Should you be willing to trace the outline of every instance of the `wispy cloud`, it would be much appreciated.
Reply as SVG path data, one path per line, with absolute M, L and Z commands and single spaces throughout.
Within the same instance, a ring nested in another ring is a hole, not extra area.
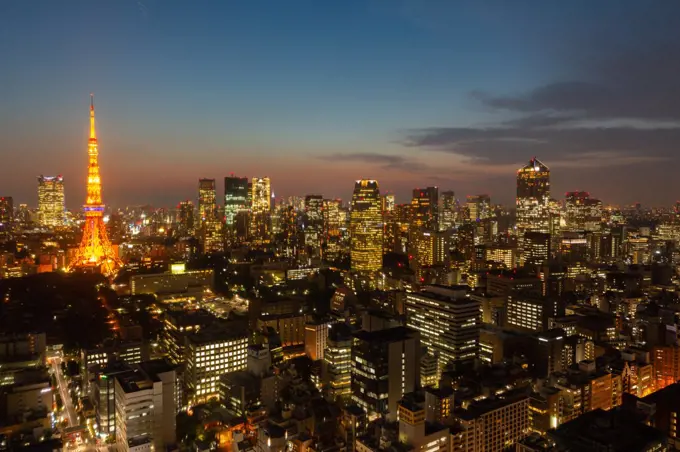
M 138 0 L 137 0 L 136 4 L 142 16 L 146 18 L 148 15 L 148 8 L 142 1 Z
M 318 157 L 325 160 L 348 162 L 346 161 L 361 162 L 376 165 L 384 169 L 393 170 L 420 171 L 426 170 L 430 167 L 416 160 L 399 155 L 375 153 L 338 153 L 330 155 L 320 156 Z

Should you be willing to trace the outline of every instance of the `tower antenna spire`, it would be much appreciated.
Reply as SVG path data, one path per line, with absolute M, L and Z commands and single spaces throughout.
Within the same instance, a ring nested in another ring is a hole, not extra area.
M 91 99 L 90 106 L 90 139 L 96 139 L 95 119 L 94 100 L 94 93 L 90 93 L 90 101 Z

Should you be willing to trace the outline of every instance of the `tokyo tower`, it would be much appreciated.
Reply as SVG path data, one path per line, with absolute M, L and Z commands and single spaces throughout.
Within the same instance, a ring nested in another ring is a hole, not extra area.
M 69 270 L 81 270 L 98 271 L 105 275 L 110 276 L 115 274 L 122 264 L 109 239 L 103 219 L 104 206 L 101 195 L 101 182 L 98 161 L 98 144 L 96 135 L 94 101 L 93 94 L 91 94 L 90 113 L 90 136 L 88 142 L 88 153 L 89 161 L 88 170 L 87 199 L 83 208 L 85 213 L 85 222 L 81 243 L 74 258 L 69 266 Z

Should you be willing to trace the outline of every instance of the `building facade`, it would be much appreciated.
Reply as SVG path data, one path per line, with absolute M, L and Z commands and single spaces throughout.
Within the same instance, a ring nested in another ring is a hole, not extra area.
M 12 232 L 14 224 L 14 206 L 12 197 L 0 197 L 0 240 L 6 237 L 10 233 Z
M 225 222 L 228 227 L 233 227 L 237 216 L 241 212 L 248 211 L 250 207 L 248 203 L 249 196 L 248 189 L 248 179 L 245 177 L 237 177 L 232 175 L 224 178 L 225 189 L 225 199 L 224 203 L 225 209 Z
M 245 370 L 247 366 L 247 355 L 248 337 L 245 332 L 234 331 L 222 326 L 214 328 L 206 328 L 197 333 L 186 336 L 185 360 L 186 364 L 185 379 L 185 386 L 187 395 L 192 402 L 207 401 L 211 398 L 219 396 L 219 376 L 231 372 Z
M 372 418 L 381 415 L 392 421 L 396 420 L 399 402 L 406 393 L 412 392 L 419 386 L 420 372 L 420 341 L 418 331 L 403 326 L 375 331 L 361 331 L 353 335 L 352 355 L 352 400 L 367 411 Z
M 252 178 L 251 187 L 251 215 L 250 230 L 251 240 L 255 243 L 265 243 L 269 241 L 271 229 L 271 183 L 267 176 L 262 178 Z
M 382 266 L 382 243 L 383 237 L 381 201 L 378 182 L 374 180 L 361 180 L 356 182 L 352 199 L 352 208 L 350 218 L 351 250 L 351 270 L 358 272 L 374 272 L 380 270 Z
M 445 287 L 441 286 L 425 286 L 421 292 L 407 293 L 405 307 L 408 327 L 420 331 L 420 343 L 427 346 L 430 352 L 439 355 L 439 364 L 440 368 L 450 363 L 473 363 L 479 353 L 479 341 L 481 321 L 479 301 L 471 298 L 467 295 L 468 286 Z
M 59 227 L 64 226 L 65 214 L 65 206 L 64 183 L 62 176 L 41 176 L 38 179 L 38 205 L 39 225 L 46 227 Z
M 546 233 L 550 233 L 550 217 L 549 213 L 550 191 L 550 169 L 535 157 L 530 160 L 528 164 L 518 170 L 517 175 L 516 217 L 517 237 L 523 241 L 524 233 L 532 231 Z

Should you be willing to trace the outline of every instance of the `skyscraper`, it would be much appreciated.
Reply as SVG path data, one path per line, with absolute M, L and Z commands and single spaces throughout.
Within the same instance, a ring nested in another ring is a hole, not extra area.
M 327 388 L 329 394 L 333 400 L 351 395 L 351 353 L 352 341 L 351 330 L 349 326 L 343 323 L 339 323 L 334 325 L 329 329 L 324 354 L 324 382 Z
M 356 181 L 352 199 L 352 207 L 350 219 L 351 249 L 351 267 L 352 271 L 368 272 L 381 270 L 382 264 L 382 243 L 383 235 L 382 224 L 381 201 L 378 183 L 376 180 L 363 180 Z
M 422 344 L 427 345 L 429 352 L 439 354 L 440 370 L 450 363 L 472 363 L 477 357 L 479 352 L 480 320 L 480 303 L 467 295 L 467 286 L 446 287 L 442 286 L 425 286 L 421 292 L 407 293 L 405 307 L 408 327 L 420 331 Z
M 530 160 L 528 164 L 518 170 L 517 179 L 516 216 L 517 235 L 521 241 L 526 232 L 535 232 L 550 233 L 550 215 L 549 211 L 550 193 L 550 169 L 534 157 Z
M 522 265 L 540 265 L 546 263 L 549 259 L 552 253 L 551 243 L 552 245 L 551 236 L 549 233 L 533 231 L 527 231 L 522 238 Z
M 321 243 L 323 235 L 323 228 L 324 222 L 323 211 L 324 201 L 322 195 L 307 195 L 305 199 L 304 236 L 305 246 L 312 256 L 320 256 L 321 252 Z
M 340 235 L 340 228 L 342 227 L 340 215 L 341 204 L 341 200 L 337 199 L 325 199 L 323 202 L 323 214 L 324 234 L 327 240 L 330 237 L 336 237 Z
M 468 219 L 473 222 L 486 219 L 492 215 L 491 210 L 491 203 L 489 195 L 484 194 L 480 195 L 471 195 L 467 196 L 467 201 L 466 206 L 468 211 L 469 217 Z
M 341 253 L 341 240 L 342 230 L 346 230 L 342 215 L 341 207 L 342 203 L 340 199 L 325 199 L 323 202 L 323 228 L 324 258 L 328 260 L 333 260 L 339 257 Z
M 271 186 L 269 177 L 257 178 L 253 177 L 251 184 L 251 232 L 252 240 L 256 243 L 264 243 L 269 242 L 271 209 Z
M 199 191 L 198 206 L 199 210 L 201 241 L 202 239 L 204 252 L 209 253 L 219 252 L 223 250 L 222 221 L 218 214 L 218 209 L 216 199 L 216 188 L 215 179 L 199 179 Z
M 383 199 L 383 206 L 382 208 L 383 212 L 390 212 L 394 211 L 395 207 L 395 195 L 393 194 L 385 194 L 382 199 Z
M 575 192 L 568 192 L 565 197 L 566 223 L 567 229 L 573 231 L 600 231 L 602 226 L 602 202 L 596 198 L 591 198 L 588 192 L 579 191 Z
M 13 227 L 14 220 L 14 216 L 13 197 L 0 197 L 0 239 L 6 236 L 12 231 Z
M 216 193 L 215 179 L 199 179 L 199 191 L 198 202 L 199 218 L 202 223 L 209 219 L 213 218 L 217 214 Z
M 424 227 L 429 230 L 437 230 L 438 226 L 438 202 L 439 196 L 438 191 L 438 187 L 426 187 L 428 188 L 421 189 L 417 188 L 413 190 L 412 204 L 414 208 L 414 226 L 417 228 Z
M 41 176 L 38 179 L 38 200 L 39 222 L 41 226 L 50 227 L 58 227 L 64 225 L 65 208 L 63 176 Z
M 413 234 L 413 242 L 409 252 L 414 258 L 412 264 L 412 269 L 416 271 L 416 275 L 418 278 L 422 277 L 424 268 L 427 267 L 442 265 L 447 262 L 449 255 L 449 235 L 443 231 L 430 231 L 422 229 Z
M 106 275 L 113 275 L 122 264 L 118 258 L 117 251 L 110 242 L 105 224 L 103 220 L 104 205 L 102 199 L 102 188 L 98 160 L 98 142 L 96 134 L 93 95 L 91 95 L 90 116 L 90 137 L 88 141 L 88 170 L 87 197 L 84 209 L 86 218 L 81 243 L 73 260 L 69 265 L 69 269 L 87 269 L 100 271 Z
M 446 191 L 441 193 L 439 200 L 439 230 L 447 230 L 455 226 L 457 210 L 458 210 L 457 202 L 453 191 Z
M 195 225 L 194 222 L 194 205 L 191 201 L 187 200 L 185 201 L 181 201 L 178 206 L 178 231 L 180 236 L 191 236 L 194 232 Z
M 397 405 L 404 395 L 413 391 L 419 386 L 420 374 L 420 339 L 418 331 L 400 326 L 392 328 L 373 331 L 361 331 L 354 334 L 351 354 L 352 376 L 351 386 L 352 392 L 352 400 L 371 414 L 385 415 L 389 421 L 395 421 L 397 417 Z
M 233 226 L 238 213 L 249 209 L 248 198 L 248 179 L 244 177 L 237 177 L 232 175 L 224 178 L 225 187 L 225 222 L 228 228 Z

